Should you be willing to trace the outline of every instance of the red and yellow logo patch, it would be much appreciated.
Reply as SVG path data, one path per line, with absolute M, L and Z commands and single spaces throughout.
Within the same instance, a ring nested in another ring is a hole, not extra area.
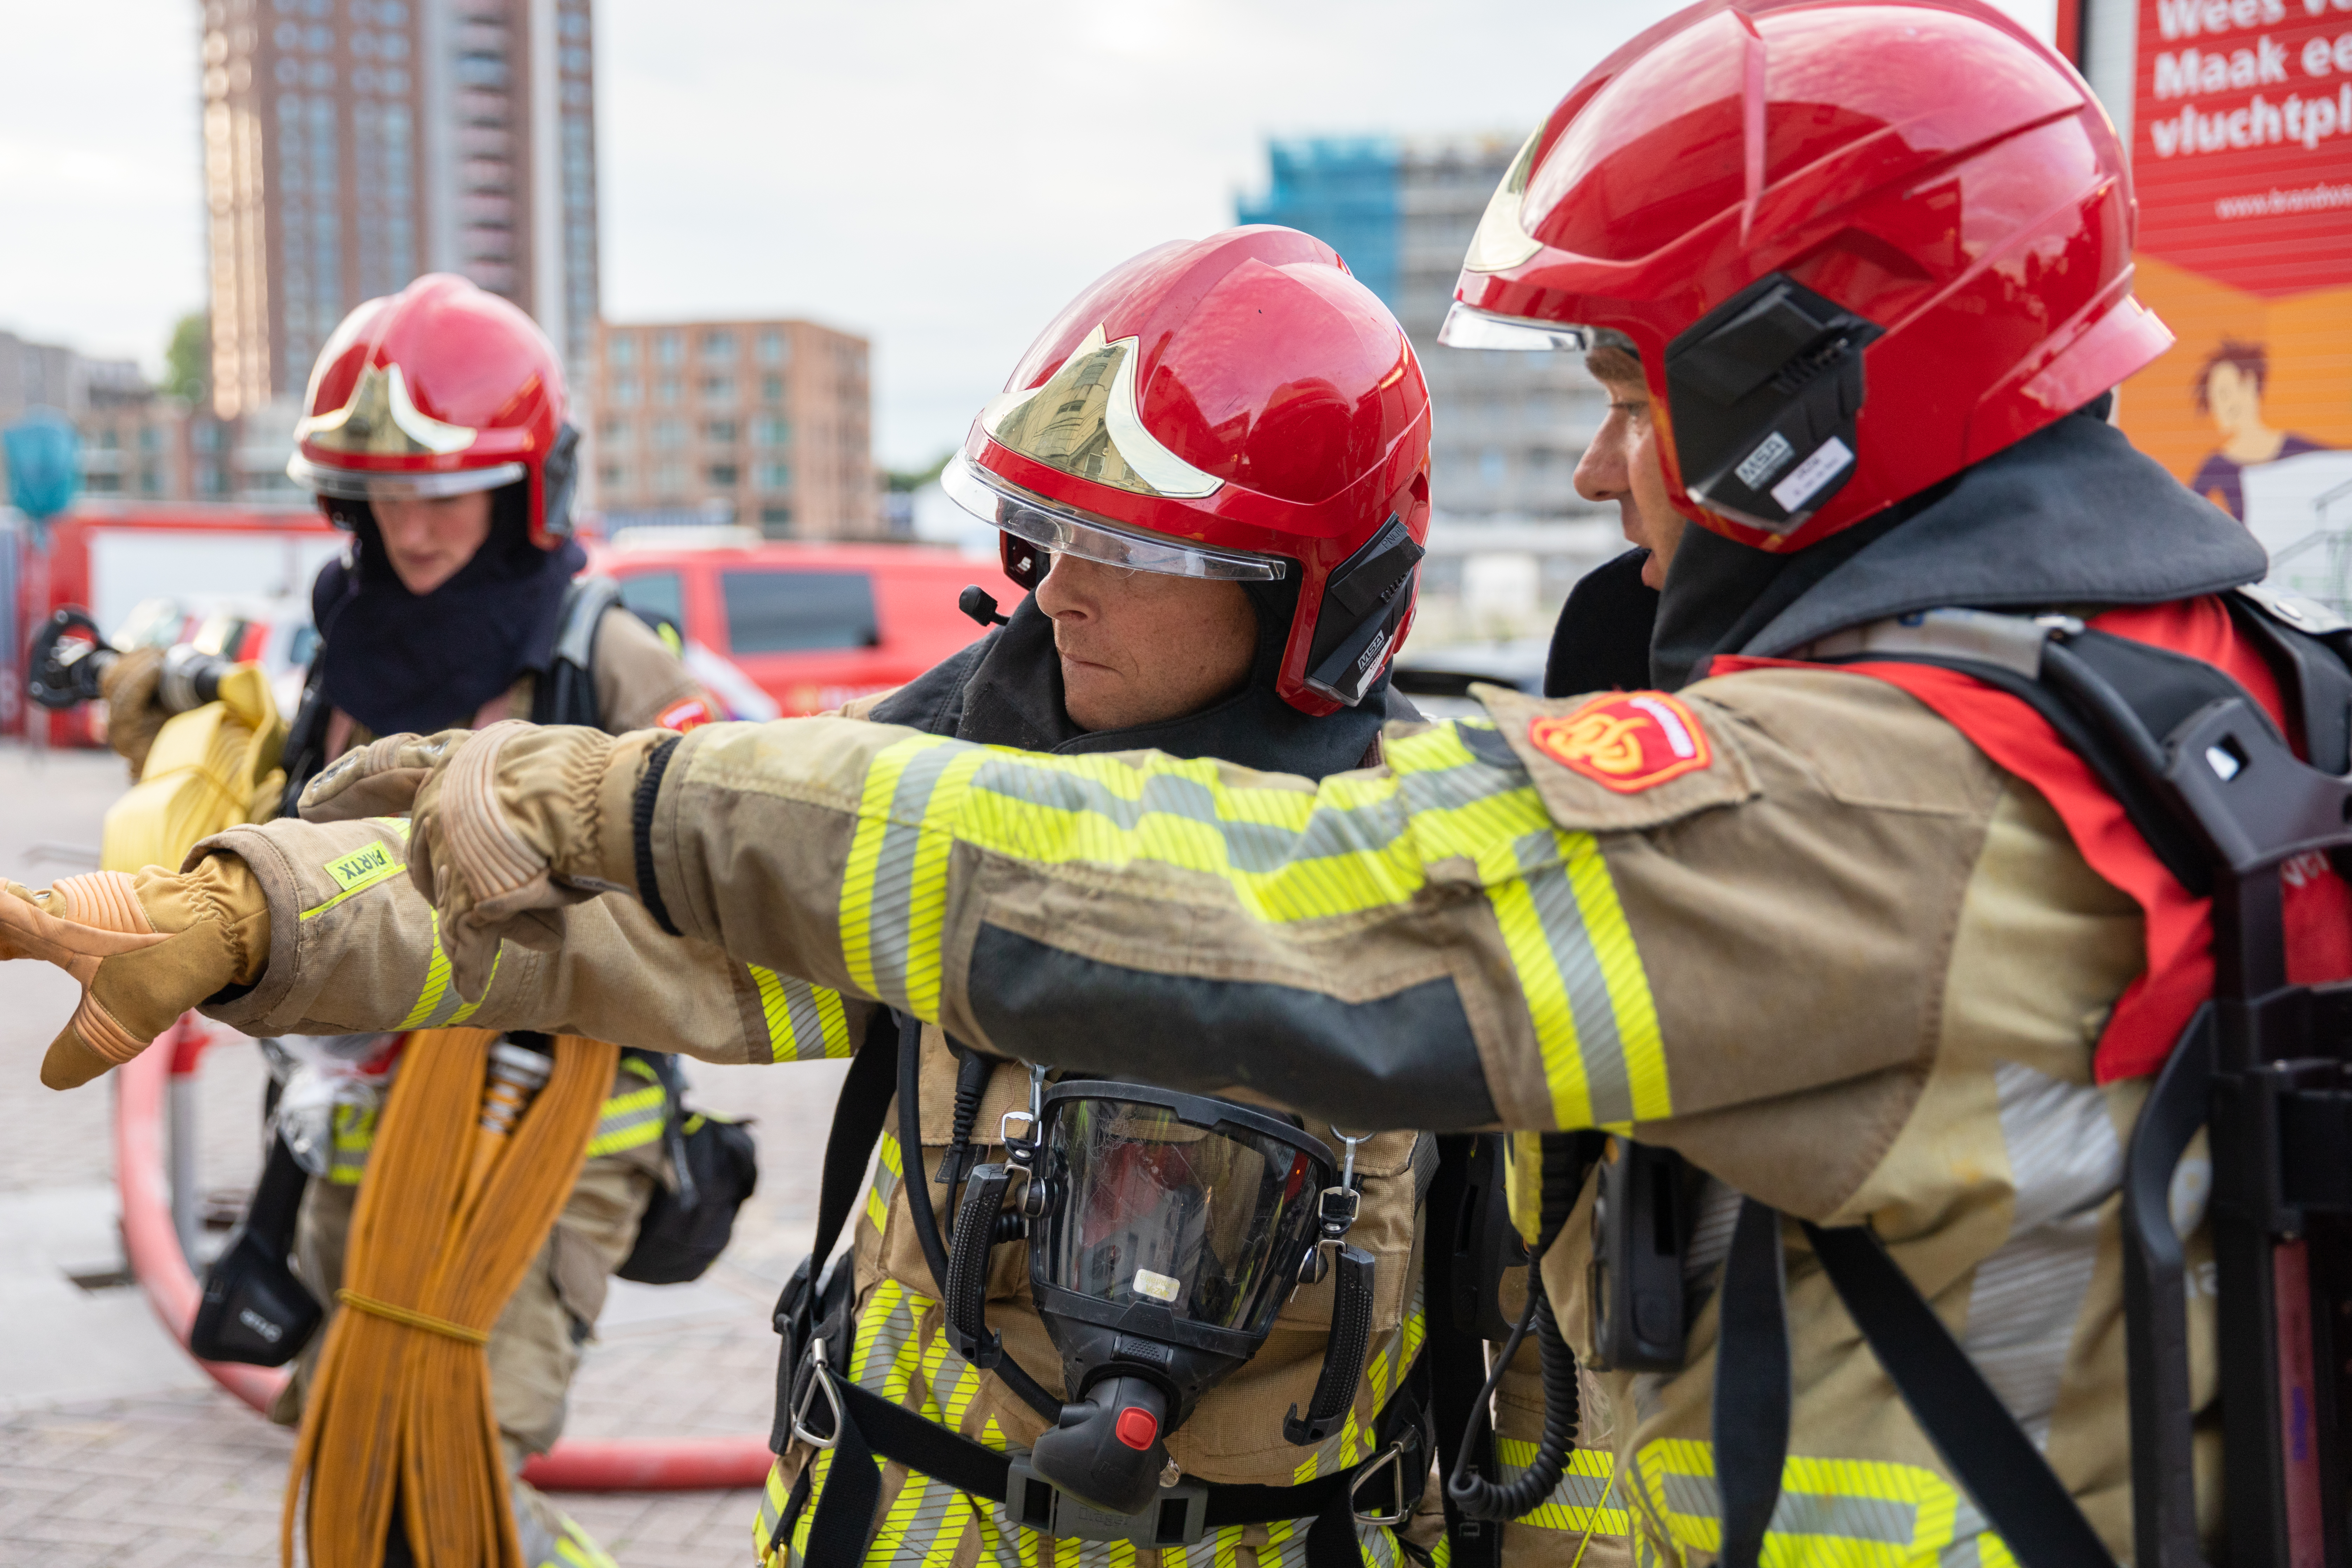
M 1617 793 L 1635 794 L 1712 764 L 1712 745 L 1691 710 L 1674 697 L 1654 690 L 1595 697 L 1567 715 L 1536 717 L 1529 725 L 1529 741 L 1540 752 Z
M 657 716 L 655 721 L 656 727 L 682 733 L 717 721 L 719 716 L 708 700 L 699 696 L 679 701 Z

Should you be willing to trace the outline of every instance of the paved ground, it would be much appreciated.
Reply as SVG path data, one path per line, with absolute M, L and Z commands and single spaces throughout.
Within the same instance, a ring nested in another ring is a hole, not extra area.
M 72 983 L 46 965 L 0 965 L 0 1567 L 232 1568 L 276 1563 L 280 1496 L 289 1438 L 215 1388 L 170 1341 L 123 1270 L 111 1179 L 109 1093 L 97 1087 L 61 1096 L 38 1087 L 38 1057 L 74 1004 Z M 807 1241 L 823 1140 L 840 1073 L 828 1067 L 769 1069 L 692 1066 L 695 1100 L 709 1110 L 757 1118 L 764 1169 L 728 1258 L 697 1285 L 660 1289 L 619 1285 L 575 1392 L 570 1432 L 586 1437 L 765 1433 L 774 1372 L 766 1309 Z M 0 744 L 0 874 L 35 885 L 76 869 L 70 847 L 96 847 L 104 808 L 122 789 L 121 766 L 110 754 L 38 752 Z M 627 1568 L 688 1568 L 746 1563 L 756 1493 L 577 1494 L 565 1502 Z M 200 1183 L 226 1205 L 257 1170 L 259 1062 L 252 1047 L 231 1039 L 208 1054 L 199 1089 Z

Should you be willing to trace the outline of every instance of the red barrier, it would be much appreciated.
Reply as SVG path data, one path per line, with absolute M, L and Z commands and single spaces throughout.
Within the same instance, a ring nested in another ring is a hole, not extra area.
M 183 1016 L 162 1041 L 115 1071 L 115 1165 L 128 1261 L 158 1318 L 184 1349 L 202 1290 L 173 1231 L 163 1126 L 169 1079 L 177 1072 L 194 1071 L 210 1033 L 195 1014 Z M 527 1462 L 523 1479 L 548 1490 L 654 1490 L 741 1488 L 762 1485 L 772 1458 L 762 1437 L 743 1437 L 559 1442 L 552 1450 Z M 201 1361 L 197 1363 L 223 1388 L 257 1411 L 267 1413 L 289 1378 L 283 1370 Z

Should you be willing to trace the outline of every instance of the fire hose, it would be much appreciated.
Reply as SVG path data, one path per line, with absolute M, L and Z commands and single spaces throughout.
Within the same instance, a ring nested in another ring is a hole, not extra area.
M 152 1047 L 115 1071 L 115 1164 L 125 1247 L 131 1271 L 167 1331 L 184 1350 L 202 1290 L 187 1252 L 194 1232 L 193 1081 L 212 1035 L 198 1016 L 190 1013 Z M 748 1488 L 762 1484 L 772 1459 L 764 1436 L 563 1441 L 527 1463 L 522 1478 L 541 1489 L 594 1491 Z M 267 1412 L 288 1380 L 283 1371 L 240 1364 L 198 1361 L 217 1384 L 257 1411 Z

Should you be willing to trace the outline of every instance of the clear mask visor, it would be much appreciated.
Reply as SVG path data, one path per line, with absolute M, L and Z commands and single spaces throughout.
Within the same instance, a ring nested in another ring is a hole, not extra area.
M 1281 557 L 1220 548 L 1136 530 L 1047 500 L 978 468 L 961 453 L 950 458 L 940 477 L 941 488 L 951 500 L 981 520 L 1053 555 L 1068 554 L 1109 566 L 1168 575 L 1236 581 L 1271 581 L 1285 577 L 1288 563 Z
M 1033 1241 L 1033 1273 L 1039 1281 L 1120 1308 L 1158 1303 L 1181 1321 L 1262 1337 L 1296 1285 L 1299 1262 L 1316 1234 L 1318 1194 L 1334 1178 L 1328 1149 L 1266 1116 L 1267 1131 L 1220 1114 L 1210 1126 L 1199 1107 L 1215 1103 L 1171 1095 L 1177 1106 L 1088 1093 L 1058 1099 L 1048 1116 L 1047 1164 L 1063 1186 L 1058 1206 Z

